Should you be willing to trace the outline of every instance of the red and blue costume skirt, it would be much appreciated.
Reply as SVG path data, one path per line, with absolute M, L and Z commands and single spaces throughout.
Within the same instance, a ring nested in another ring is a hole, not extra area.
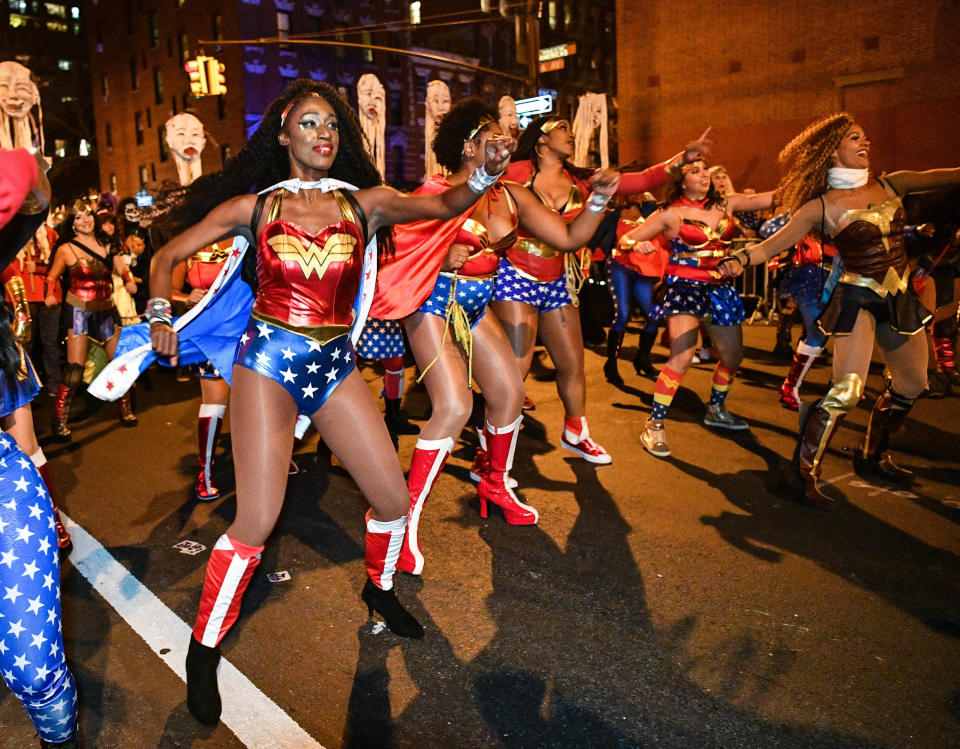
M 464 276 L 456 276 L 450 273 L 440 273 L 430 295 L 417 311 L 426 314 L 431 314 L 446 319 L 448 303 L 451 299 L 451 291 L 452 287 L 455 300 L 465 311 L 471 328 L 475 327 L 483 317 L 494 294 L 494 278 L 479 278 Z
M 500 260 L 493 297 L 494 301 L 517 301 L 533 306 L 541 314 L 573 303 L 568 288 L 566 276 L 562 275 L 553 281 L 541 282 L 523 275 L 506 259 Z
M 405 347 L 402 328 L 399 321 L 371 317 L 367 319 L 357 344 L 356 351 L 361 358 L 369 360 L 380 360 L 404 355 Z
M 657 321 L 661 321 L 672 315 L 691 315 L 703 321 L 722 326 L 731 326 L 741 324 L 746 317 L 745 311 L 739 294 L 731 283 L 713 283 L 693 280 L 667 275 L 665 279 L 667 290 L 662 302 L 654 307 L 651 318 Z
M 235 360 L 237 364 L 271 379 L 284 387 L 294 400 L 300 413 L 310 415 L 316 412 L 326 401 L 340 383 L 356 368 L 355 351 L 349 336 L 349 325 L 327 325 L 314 328 L 299 328 L 255 312 L 251 316 L 245 331 L 241 337 Z

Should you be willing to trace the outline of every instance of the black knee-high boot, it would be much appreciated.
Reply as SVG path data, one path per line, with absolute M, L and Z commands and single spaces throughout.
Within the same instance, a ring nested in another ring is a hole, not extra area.
M 618 371 L 617 359 L 624 336 L 624 331 L 618 331 L 611 327 L 607 336 L 607 359 L 604 365 L 603 371 L 608 382 L 617 385 L 623 384 L 623 380 Z
M 877 399 L 871 412 L 866 433 L 858 451 L 854 457 L 854 466 L 857 473 L 862 476 L 897 481 L 907 481 L 913 478 L 913 472 L 895 464 L 887 450 L 891 439 L 899 433 L 915 400 L 900 395 L 887 386 Z
M 645 331 L 640 333 L 638 349 L 633 361 L 635 371 L 640 375 L 652 377 L 656 377 L 659 373 L 650 361 L 649 356 L 657 336 L 656 332 L 647 332 Z

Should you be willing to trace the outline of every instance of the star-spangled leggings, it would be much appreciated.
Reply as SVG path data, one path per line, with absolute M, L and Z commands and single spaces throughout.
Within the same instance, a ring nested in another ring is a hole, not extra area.
M 77 696 L 74 678 L 66 664 L 61 627 L 60 578 L 58 547 L 51 499 L 37 470 L 9 435 L 0 433 L 0 673 L 4 681 L 24 705 L 41 739 L 53 743 L 66 741 L 75 733 L 77 718 Z

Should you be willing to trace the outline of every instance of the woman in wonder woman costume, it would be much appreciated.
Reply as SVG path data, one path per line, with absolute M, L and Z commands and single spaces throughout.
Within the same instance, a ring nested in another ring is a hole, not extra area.
M 712 183 L 710 174 L 702 160 L 684 165 L 668 192 L 665 206 L 627 236 L 637 243 L 633 251 L 652 253 L 659 248 L 651 240 L 661 234 L 671 243 L 671 252 L 665 274 L 668 289 L 663 302 L 655 309 L 654 317 L 666 318 L 670 341 L 670 357 L 657 378 L 652 410 L 641 437 L 643 447 L 656 457 L 669 457 L 663 421 L 682 378 L 692 362 L 700 324 L 704 323 L 719 359 L 714 371 L 711 393 L 703 422 L 708 426 L 733 430 L 747 430 L 747 424 L 729 413 L 725 406 L 726 397 L 743 356 L 742 324 L 745 314 L 739 295 L 731 283 L 722 280 L 715 265 L 731 251 L 731 241 L 741 233 L 732 212 L 766 209 L 771 206 L 772 192 L 749 195 L 731 194 L 721 197 Z
M 777 189 L 777 201 L 792 213 L 784 229 L 757 245 L 739 250 L 719 266 L 724 276 L 736 276 L 749 264 L 762 262 L 796 244 L 815 228 L 830 236 L 843 263 L 842 276 L 819 320 L 820 328 L 835 335 L 832 387 L 812 408 L 801 409 L 800 440 L 793 459 L 799 499 L 820 507 L 829 507 L 833 501 L 823 493 L 820 483 L 823 456 L 836 429 L 860 399 L 876 341 L 892 377 L 873 406 L 864 438 L 853 460 L 858 473 L 894 480 L 910 479 L 911 471 L 897 466 L 885 451 L 926 384 L 927 351 L 925 337 L 919 334 L 931 316 L 912 289 L 903 238 L 904 212 L 901 202 L 902 194 L 960 183 L 960 169 L 941 169 L 922 172 L 897 172 L 877 178 L 870 174 L 870 141 L 849 113 L 836 113 L 811 124 L 782 150 L 779 158 L 784 175 Z
M 569 224 L 541 204 L 529 190 L 515 183 L 499 182 L 469 209 L 451 221 L 426 221 L 395 226 L 396 259 L 381 270 L 382 292 L 374 302 L 373 315 L 379 318 L 401 318 L 432 403 L 432 415 L 422 430 L 412 457 L 408 483 L 410 491 L 409 524 L 397 569 L 420 575 L 424 562 L 417 533 L 423 505 L 471 413 L 473 404 L 471 381 L 475 377 L 486 402 L 485 428 L 481 432 L 481 447 L 471 473 L 476 477 L 482 517 L 487 517 L 487 502 L 499 505 L 508 524 L 527 525 L 538 522 L 537 510 L 521 501 L 513 491 L 514 481 L 509 477 L 522 418 L 523 385 L 510 344 L 497 318 L 486 313 L 502 253 L 515 242 L 518 228 L 562 251 L 576 250 L 588 241 L 599 225 L 606 203 L 620 182 L 618 173 L 602 169 L 589 180 L 592 192 L 585 211 Z M 437 174 L 413 194 L 433 194 L 465 183 L 483 160 L 487 144 L 505 137 L 493 110 L 482 99 L 472 98 L 456 104 L 439 123 L 433 146 L 439 164 L 451 172 L 448 178 Z M 415 291 L 390 281 L 394 278 L 418 279 Z
M 523 379 L 529 371 L 538 332 L 557 370 L 557 389 L 564 407 L 564 420 L 561 443 L 564 448 L 594 464 L 610 464 L 613 458 L 591 438 L 585 415 L 586 387 L 584 372 L 584 350 L 579 315 L 574 308 L 577 290 L 577 263 L 574 255 L 559 252 L 555 246 L 521 231 L 517 242 L 500 262 L 492 307 L 506 329 Z M 574 153 L 574 138 L 568 120 L 555 116 L 544 116 L 534 120 L 523 133 L 506 178 L 524 185 L 548 208 L 568 222 L 583 209 L 588 188 L 584 181 L 594 170 L 573 168 L 567 161 Z M 641 172 L 623 174 L 618 190 L 619 194 L 634 194 L 653 189 L 668 180 L 668 169 L 674 169 L 705 152 L 707 130 L 699 140 L 689 144 L 684 152 L 663 163 Z
M 407 522 L 409 494 L 386 428 L 366 385 L 356 369 L 351 329 L 362 325 L 376 273 L 376 257 L 365 237 L 377 235 L 386 243 L 390 224 L 432 217 L 450 218 L 467 210 L 496 179 L 508 162 L 512 141 L 487 144 L 485 160 L 465 182 L 431 196 L 407 196 L 385 186 L 364 150 L 358 119 L 329 84 L 297 80 L 268 109 L 261 124 L 242 151 L 224 165 L 223 172 L 198 179 L 185 192 L 179 219 L 190 226 L 156 253 L 148 309 L 154 350 L 176 362 L 179 338 L 171 324 L 168 298 L 172 268 L 196 250 L 250 225 L 255 236 L 258 289 L 251 316 L 237 351 L 231 386 L 232 435 L 237 491 L 237 517 L 211 553 L 198 615 L 186 660 L 188 707 L 197 720 L 215 725 L 222 709 L 215 674 L 220 655 L 217 646 L 237 618 L 241 599 L 282 506 L 297 412 L 308 413 L 322 438 L 352 475 L 373 508 L 367 513 L 366 554 L 367 581 L 361 596 L 371 612 L 378 611 L 395 634 L 422 638 L 424 629 L 402 606 L 393 592 L 393 577 Z M 274 185 L 257 196 L 244 193 L 253 185 Z

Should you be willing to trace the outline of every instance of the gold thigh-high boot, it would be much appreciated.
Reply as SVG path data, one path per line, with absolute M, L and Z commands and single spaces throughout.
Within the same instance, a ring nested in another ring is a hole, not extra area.
M 897 393 L 888 385 L 877 399 L 872 409 L 865 436 L 854 458 L 854 466 L 857 473 L 864 477 L 900 481 L 907 481 L 913 478 L 913 472 L 896 465 L 889 454 L 885 452 L 891 439 L 900 431 L 914 401 Z
M 829 508 L 833 501 L 820 490 L 819 481 L 822 468 L 822 460 L 833 434 L 842 422 L 848 412 L 857 405 L 863 389 L 863 382 L 857 374 L 851 373 L 839 378 L 824 397 L 810 408 L 801 412 L 800 439 L 794 458 L 794 465 L 800 480 L 800 499 L 817 507 Z

